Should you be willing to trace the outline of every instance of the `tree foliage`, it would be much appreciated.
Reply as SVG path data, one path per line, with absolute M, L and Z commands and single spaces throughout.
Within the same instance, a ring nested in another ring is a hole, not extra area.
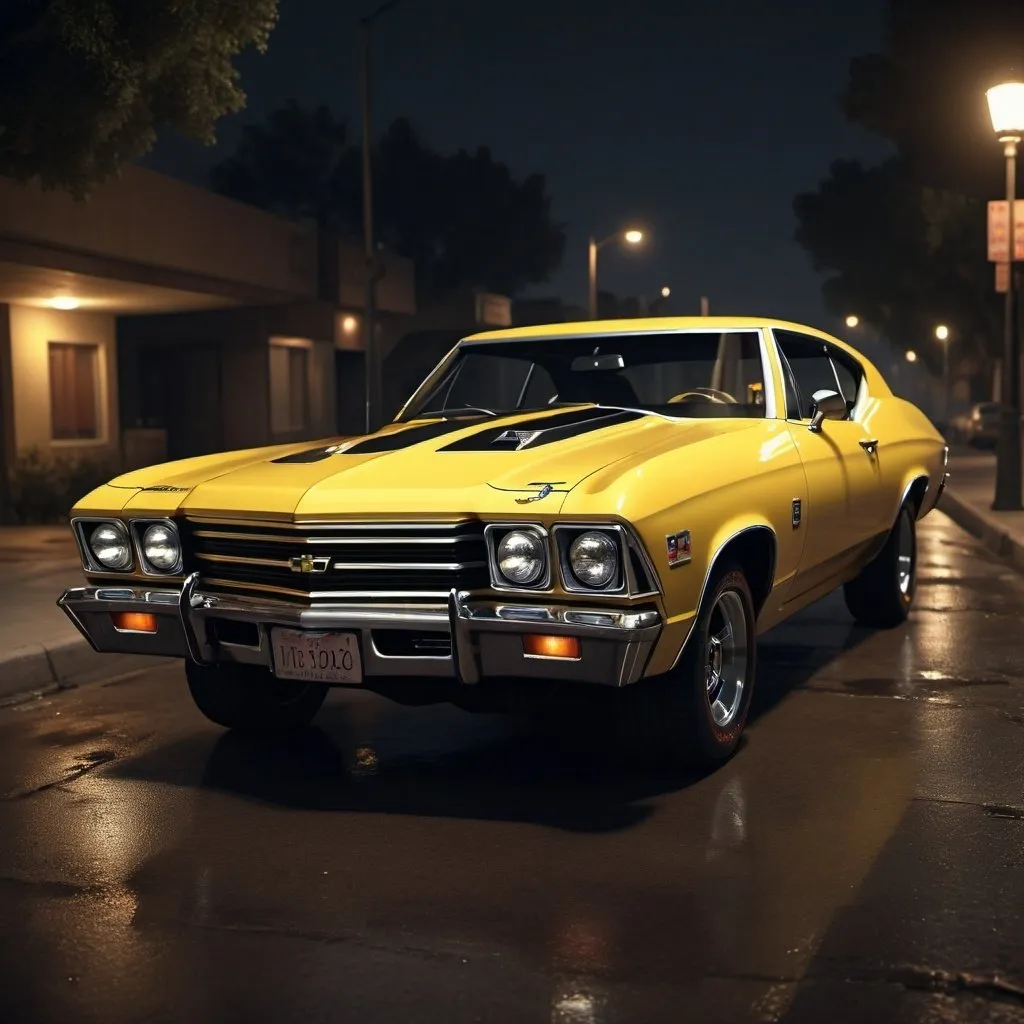
M 942 356 L 938 345 L 922 343 L 939 321 L 953 324 L 957 339 L 978 356 L 999 354 L 1000 297 L 994 293 L 994 271 L 986 255 L 986 200 L 1003 196 L 1001 152 L 991 130 L 985 98 L 985 89 L 1012 74 L 1013 57 L 1024 55 L 1024 5 L 1017 0 L 975 0 L 966 12 L 961 0 L 888 0 L 884 52 L 854 59 L 842 103 L 846 117 L 891 143 L 895 154 L 878 166 L 867 168 L 856 162 L 837 161 L 815 191 L 796 197 L 797 239 L 810 255 L 816 269 L 829 275 L 824 284 L 825 301 L 835 314 L 854 312 L 896 340 L 915 346 L 934 369 Z
M 211 144 L 217 119 L 242 108 L 245 100 L 232 59 L 251 45 L 263 52 L 277 18 L 277 0 L 4 0 L 0 28 L 0 174 L 20 180 L 38 178 L 44 187 L 65 189 L 79 197 L 152 148 L 158 127 L 167 126 Z
M 553 222 L 545 177 L 535 173 L 519 179 L 485 147 L 444 156 L 425 144 L 406 118 L 394 121 L 373 148 L 374 235 L 377 241 L 389 250 L 414 260 L 420 293 L 429 299 L 462 287 L 480 287 L 512 295 L 528 284 L 545 281 L 561 262 L 565 241 L 563 228 Z M 359 147 L 348 142 L 346 128 L 323 107 L 308 111 L 292 101 L 263 124 L 247 128 L 237 152 L 213 169 L 211 183 L 221 193 L 284 215 L 315 220 L 318 225 L 341 234 L 359 235 L 362 230 L 362 168 Z

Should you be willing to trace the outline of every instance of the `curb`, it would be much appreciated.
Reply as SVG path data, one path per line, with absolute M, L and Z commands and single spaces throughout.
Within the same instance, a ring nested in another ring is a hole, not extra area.
M 992 515 L 982 511 L 976 506 L 959 497 L 947 486 L 940 498 L 937 507 L 958 525 L 978 540 L 986 550 L 1007 561 L 1014 568 L 1024 574 L 1024 545 Z
M 94 651 L 83 637 L 74 637 L 47 645 L 34 645 L 15 649 L 0 657 L 0 706 L 97 681 L 114 678 L 160 666 L 175 660 L 147 655 L 117 654 L 100 654 Z

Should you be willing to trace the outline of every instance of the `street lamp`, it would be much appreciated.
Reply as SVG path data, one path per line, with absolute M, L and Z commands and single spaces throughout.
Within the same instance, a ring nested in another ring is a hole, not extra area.
M 1014 325 L 1014 308 L 1017 282 L 1014 265 L 1016 241 L 1014 237 L 1017 147 L 1024 135 L 1024 82 L 1007 82 L 987 90 L 987 99 L 993 128 L 999 140 L 1003 143 L 1006 161 L 1007 237 L 1010 277 L 1005 297 L 1003 371 L 1001 375 L 1000 427 L 997 450 L 996 480 L 993 510 L 1020 510 L 1022 505 L 1021 424 L 1020 395 L 1020 348 Z
M 949 415 L 950 397 L 949 350 L 950 329 L 946 325 L 940 324 L 935 327 L 934 333 L 937 340 L 942 344 L 943 360 L 943 397 L 942 406 L 944 420 L 948 422 Z
M 911 363 L 915 363 L 918 358 L 916 351 L 912 350 L 908 350 L 906 353 L 906 358 L 907 362 Z
M 380 270 L 377 260 L 374 244 L 372 199 L 371 32 L 374 24 L 379 17 L 396 7 L 403 0 L 390 0 L 382 4 L 371 14 L 359 19 L 362 55 L 361 69 L 362 115 L 362 189 L 364 252 L 366 265 L 365 302 L 363 324 L 364 348 L 365 432 L 370 433 L 373 428 L 373 419 L 378 396 L 377 379 L 376 323 L 375 292 Z
M 860 321 L 858 316 L 854 315 L 848 315 L 845 320 L 846 326 L 850 328 L 855 328 L 859 325 Z
M 661 297 L 666 299 L 670 297 L 671 293 L 671 288 L 668 286 L 663 286 L 661 289 Z
M 609 243 L 620 238 L 631 246 L 639 245 L 644 239 L 644 233 L 636 228 L 623 231 L 618 231 L 599 241 L 591 236 L 588 243 L 588 264 L 589 278 L 588 301 L 590 319 L 597 319 L 597 259 L 599 250 Z

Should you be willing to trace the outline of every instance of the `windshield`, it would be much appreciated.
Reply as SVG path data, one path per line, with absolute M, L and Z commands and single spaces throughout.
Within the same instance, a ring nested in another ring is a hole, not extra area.
M 753 331 L 709 332 L 534 339 L 464 344 L 442 377 L 411 404 L 402 420 L 453 415 L 496 415 L 570 405 L 590 404 L 655 412 L 675 417 L 764 417 L 764 380 L 758 332 Z

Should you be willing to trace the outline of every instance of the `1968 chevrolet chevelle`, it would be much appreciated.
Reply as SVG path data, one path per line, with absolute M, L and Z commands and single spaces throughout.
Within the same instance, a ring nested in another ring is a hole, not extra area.
M 206 717 L 230 729 L 284 729 L 309 723 L 332 686 L 361 686 L 408 703 L 448 700 L 469 709 L 501 709 L 526 693 L 620 691 L 610 702 L 668 750 L 714 764 L 734 752 L 747 718 L 755 679 L 756 636 L 841 585 L 852 617 L 868 627 L 896 627 L 908 616 L 915 590 L 915 522 L 934 508 L 945 482 L 947 446 L 922 412 L 893 394 L 876 368 L 842 341 L 794 323 L 705 317 L 568 324 L 491 332 L 463 340 L 440 362 L 391 423 L 371 435 L 200 457 L 127 473 L 87 495 L 71 513 L 89 586 L 69 589 L 58 602 L 96 650 L 183 657 L 192 698 Z

